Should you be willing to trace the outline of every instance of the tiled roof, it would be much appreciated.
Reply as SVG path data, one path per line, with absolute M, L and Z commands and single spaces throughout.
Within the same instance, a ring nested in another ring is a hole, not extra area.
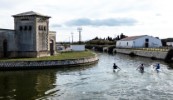
M 50 16 L 43 15 L 35 12 L 33 11 L 30 11 L 26 12 L 14 15 L 12 16 L 14 17 L 27 16 L 41 16 L 50 18 Z
M 132 36 L 125 38 L 124 38 L 119 41 L 129 41 L 137 39 L 148 35 L 142 35 L 140 36 Z

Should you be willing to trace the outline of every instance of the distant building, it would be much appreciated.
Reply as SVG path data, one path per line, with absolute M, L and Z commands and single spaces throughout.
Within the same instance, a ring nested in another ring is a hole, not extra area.
M 167 42 L 166 45 L 172 47 L 173 47 L 173 42 Z
M 85 45 L 70 45 L 71 50 L 74 51 L 85 51 Z
M 162 39 L 163 46 L 166 46 L 173 47 L 173 38 L 165 38 L 167 39 Z
M 38 57 L 54 55 L 55 53 L 55 52 L 56 32 L 52 31 L 49 31 L 49 20 L 50 16 L 43 15 L 32 11 L 27 12 L 22 13 L 14 15 L 13 14 L 14 20 L 14 30 L 4 29 L 0 29 L 0 57 Z
M 161 40 L 157 38 L 150 36 L 146 35 L 142 35 L 140 36 L 133 36 L 121 39 L 122 40 L 117 41 L 116 46 L 118 48 L 148 48 L 157 47 L 161 47 L 162 45 Z

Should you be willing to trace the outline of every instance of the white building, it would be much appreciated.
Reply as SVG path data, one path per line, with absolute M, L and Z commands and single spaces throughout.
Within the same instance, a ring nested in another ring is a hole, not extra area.
M 74 51 L 85 51 L 85 45 L 71 45 L 71 50 Z
M 146 48 L 161 47 L 162 45 L 162 43 L 160 39 L 150 36 L 146 35 L 143 35 L 139 36 L 133 36 L 122 39 L 118 41 L 117 40 L 116 47 L 119 48 Z

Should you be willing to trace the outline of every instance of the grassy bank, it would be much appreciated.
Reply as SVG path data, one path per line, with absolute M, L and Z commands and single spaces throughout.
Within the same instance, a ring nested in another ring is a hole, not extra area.
M 77 59 L 81 58 L 94 56 L 94 53 L 92 51 L 86 50 L 87 51 L 75 52 L 71 51 L 67 52 L 63 52 L 58 54 L 54 56 L 45 57 L 35 58 L 20 58 L 6 59 L 0 59 L 0 61 L 38 61 L 53 60 L 60 60 L 73 59 Z

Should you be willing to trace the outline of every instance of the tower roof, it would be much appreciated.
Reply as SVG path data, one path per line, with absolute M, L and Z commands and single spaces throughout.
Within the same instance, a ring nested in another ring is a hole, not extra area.
M 120 41 L 129 41 L 137 39 L 148 35 L 141 35 L 139 36 L 132 36 L 121 39 Z
M 13 17 L 17 17 L 28 16 L 38 16 L 50 18 L 50 16 L 40 14 L 36 12 L 32 11 L 27 11 L 29 12 L 18 13 L 20 14 L 13 15 Z

